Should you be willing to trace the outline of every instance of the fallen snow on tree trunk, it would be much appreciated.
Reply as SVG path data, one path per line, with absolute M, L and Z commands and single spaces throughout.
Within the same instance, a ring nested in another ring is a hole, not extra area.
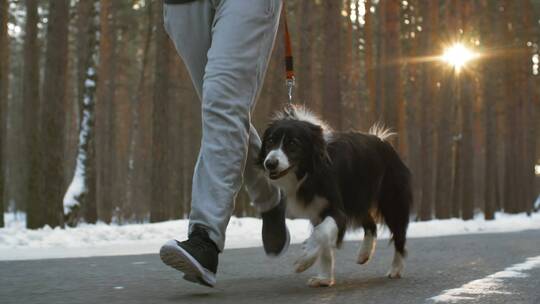
M 172 238 L 183 240 L 187 236 L 188 220 L 180 220 L 149 224 L 106 225 L 102 223 L 96 224 L 82 224 L 75 228 L 67 228 L 63 229 L 46 227 L 38 230 L 26 230 L 24 215 L 6 214 L 6 228 L 0 228 L 0 260 L 16 260 L 98 256 L 148 254 L 156 254 L 163 243 Z M 486 221 L 481 214 L 469 221 L 464 221 L 459 219 L 437 220 L 425 222 L 414 222 L 410 224 L 407 237 L 414 238 L 483 233 L 495 233 L 514 232 L 535 229 L 540 229 L 540 214 L 536 213 L 530 216 L 524 214 L 512 215 L 497 213 L 495 221 Z M 227 249 L 235 248 L 258 247 L 262 246 L 261 237 L 262 220 L 254 218 L 237 218 L 233 217 L 228 227 L 226 245 Z M 291 233 L 291 243 L 299 243 L 308 237 L 311 227 L 307 220 L 297 219 L 286 221 Z M 362 230 L 346 234 L 346 240 L 360 240 L 363 234 Z M 379 238 L 389 238 L 388 228 L 381 228 L 379 234 Z

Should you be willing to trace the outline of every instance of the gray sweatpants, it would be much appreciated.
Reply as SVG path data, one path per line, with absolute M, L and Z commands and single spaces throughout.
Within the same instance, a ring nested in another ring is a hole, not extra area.
M 223 250 L 225 239 L 225 231 L 234 208 L 234 201 L 244 181 L 251 200 L 261 212 L 271 209 L 279 202 L 279 192 L 255 165 L 255 160 L 260 149 L 261 141 L 251 122 L 251 114 L 262 86 L 278 27 L 282 2 L 278 0 L 199 0 L 184 4 L 164 5 L 164 21 L 166 30 L 187 67 L 202 104 L 202 142 L 194 173 L 190 220 L 190 232 L 195 224 L 207 227 L 211 239 Z

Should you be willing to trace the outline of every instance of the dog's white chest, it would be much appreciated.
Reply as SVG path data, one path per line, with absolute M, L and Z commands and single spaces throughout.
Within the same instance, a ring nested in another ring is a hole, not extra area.
M 304 218 L 308 219 L 313 223 L 320 221 L 320 213 L 328 204 L 327 199 L 315 195 L 314 201 L 308 203 L 298 200 L 297 196 L 297 192 L 307 176 L 297 181 L 295 174 L 288 174 L 282 178 L 271 182 L 284 191 L 287 196 L 287 210 L 289 215 L 298 218 Z
M 328 200 L 322 197 L 316 196 L 312 201 L 307 203 L 299 201 L 296 197 L 296 192 L 294 195 L 287 199 L 287 209 L 290 215 L 295 217 L 302 218 L 307 218 L 315 225 L 319 223 L 321 219 L 320 215 L 323 209 L 328 206 Z

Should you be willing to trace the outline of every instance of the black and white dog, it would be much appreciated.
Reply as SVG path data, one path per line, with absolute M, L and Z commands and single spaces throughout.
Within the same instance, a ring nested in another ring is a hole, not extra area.
M 310 279 L 307 284 L 313 287 L 334 285 L 334 248 L 340 246 L 347 228 L 356 229 L 363 226 L 365 236 L 357 258 L 357 263 L 364 264 L 372 257 L 375 248 L 377 231 L 377 220 L 383 221 L 391 231 L 395 248 L 395 252 L 391 268 L 387 275 L 391 278 L 400 278 L 405 254 L 406 231 L 409 221 L 409 212 L 412 202 L 411 178 L 409 171 L 387 139 L 394 134 L 379 125 L 372 126 L 368 134 L 356 132 L 333 132 L 325 123 L 303 107 L 291 106 L 277 113 L 264 134 L 258 163 L 265 171 L 271 180 L 286 193 L 289 216 L 308 218 L 314 226 L 311 236 L 303 243 L 302 254 L 295 264 L 295 272 L 303 272 L 320 259 L 320 270 L 319 275 Z

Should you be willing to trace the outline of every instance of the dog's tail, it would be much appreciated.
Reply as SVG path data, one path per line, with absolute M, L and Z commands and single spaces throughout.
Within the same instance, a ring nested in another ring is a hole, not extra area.
M 390 138 L 398 134 L 394 132 L 389 128 L 386 128 L 384 124 L 380 122 L 376 122 L 369 130 L 368 133 L 372 135 L 376 136 L 382 140 L 382 141 L 386 141 Z

